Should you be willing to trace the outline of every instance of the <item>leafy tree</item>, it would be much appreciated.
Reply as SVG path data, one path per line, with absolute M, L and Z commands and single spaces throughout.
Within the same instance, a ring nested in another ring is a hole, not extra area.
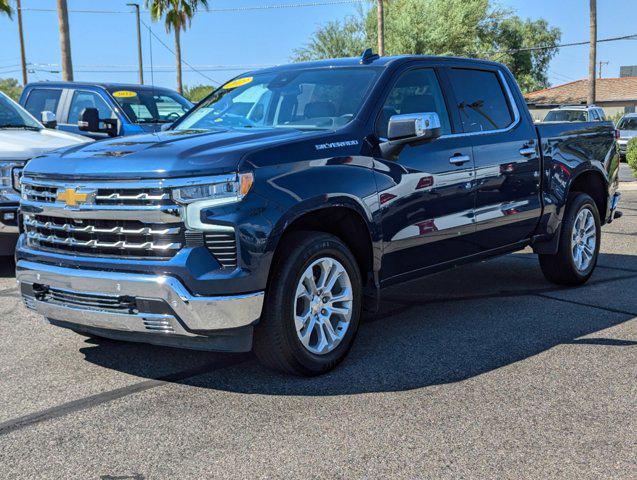
M 182 29 L 184 31 L 190 26 L 193 17 L 200 4 L 208 9 L 208 0 L 146 0 L 146 7 L 150 7 L 151 18 L 155 21 L 160 20 L 163 16 L 167 34 L 174 30 L 175 40 L 175 48 L 177 79 L 177 91 L 183 94 L 182 75 L 181 42 L 180 38 Z
M 306 61 L 316 59 L 329 58 L 350 57 L 359 55 L 365 49 L 368 42 L 365 31 L 364 19 L 360 16 L 348 16 L 342 21 L 337 20 L 328 22 L 317 31 L 307 45 L 294 51 L 294 57 L 295 61 Z
M 207 96 L 214 90 L 214 86 L 204 85 L 199 85 L 191 87 L 186 86 L 184 89 L 184 96 L 192 102 L 196 103 L 200 101 Z
M 0 91 L 4 92 L 7 95 L 11 98 L 17 101 L 22 93 L 22 86 L 20 86 L 17 79 L 11 78 L 7 78 L 3 79 L 0 79 Z
M 0 0 L 0 13 L 6 14 L 10 19 L 12 16 L 13 10 L 10 4 L 10 0 Z
M 547 71 L 550 61 L 557 52 L 556 48 L 513 53 L 509 51 L 531 46 L 554 47 L 561 39 L 560 29 L 550 27 L 546 20 L 523 20 L 508 10 L 497 7 L 491 0 L 394 0 L 385 6 L 385 49 L 387 55 L 414 54 L 451 55 L 492 59 L 506 63 L 517 78 L 523 90 L 528 91 L 548 86 Z M 305 47 L 294 52 L 293 59 L 297 61 L 359 55 L 366 46 L 377 44 L 376 11 L 374 7 L 366 11 L 359 11 L 359 17 L 348 17 L 342 22 L 331 22 L 319 28 Z

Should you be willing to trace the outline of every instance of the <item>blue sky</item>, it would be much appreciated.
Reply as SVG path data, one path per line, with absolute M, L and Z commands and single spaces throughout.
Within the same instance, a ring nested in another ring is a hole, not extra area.
M 338 19 L 355 12 L 355 5 L 322 6 L 238 12 L 214 12 L 197 14 L 190 29 L 182 37 L 183 58 L 191 64 L 205 70 L 204 74 L 219 83 L 253 66 L 287 63 L 295 47 L 304 44 L 318 26 L 332 19 Z M 70 16 L 72 51 L 76 80 L 91 80 L 135 82 L 137 58 L 134 14 L 95 14 L 72 12 Z M 59 68 L 60 58 L 56 13 L 28 10 L 23 13 L 28 62 L 39 65 L 38 71 L 30 75 L 31 80 L 60 79 Z M 562 43 L 588 39 L 588 0 L 500 0 L 499 5 L 513 9 L 519 16 L 534 18 L 543 17 L 563 30 Z M 599 0 L 598 5 L 598 30 L 599 38 L 637 33 L 634 11 L 635 0 Z M 563 48 L 551 64 L 550 80 L 553 85 L 587 77 L 588 46 Z M 1 18 L 0 25 L 0 78 L 9 77 L 19 78 L 19 62 L 17 22 Z M 637 40 L 598 44 L 598 60 L 608 61 L 603 70 L 604 76 L 618 76 L 620 65 L 637 65 Z M 154 83 L 174 88 L 174 56 L 157 41 L 152 41 Z M 127 0 L 68 0 L 69 10 L 103 10 L 128 11 Z M 209 0 L 212 9 L 300 3 L 330 0 Z M 167 45 L 173 48 L 173 35 L 167 35 L 162 24 L 151 24 L 148 13 L 142 10 L 142 18 Z M 143 50 L 146 82 L 151 83 L 149 33 L 143 30 Z M 22 0 L 23 9 L 55 9 L 56 0 Z M 188 85 L 211 84 L 210 80 L 184 67 L 184 83 Z M 220 66 L 230 66 L 234 69 L 210 71 Z M 143 8 L 144 0 L 138 0 Z

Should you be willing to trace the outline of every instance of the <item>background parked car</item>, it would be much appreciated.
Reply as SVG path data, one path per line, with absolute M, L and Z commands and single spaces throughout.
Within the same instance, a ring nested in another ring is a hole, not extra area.
M 179 119 L 193 106 L 191 102 L 171 89 L 148 86 L 102 83 L 56 82 L 41 82 L 28 84 L 21 95 L 20 102 L 34 117 L 42 119 L 43 124 L 47 127 L 84 135 L 98 139 L 159 131 L 163 125 L 170 124 Z M 82 117 L 85 112 L 86 118 Z
M 14 247 L 18 236 L 18 218 L 17 214 L 20 196 L 18 189 L 20 172 L 26 161 L 33 157 L 55 149 L 72 145 L 90 142 L 91 140 L 85 137 L 69 133 L 46 128 L 25 110 L 7 96 L 0 91 L 0 256 L 13 254 Z
M 543 122 L 571 122 L 606 121 L 607 119 L 603 109 L 592 104 L 591 106 L 563 106 L 550 110 L 544 118 Z
M 627 145 L 630 139 L 637 136 L 637 113 L 631 113 L 623 116 L 617 124 L 617 128 L 620 132 L 620 137 L 618 140 L 619 151 L 623 161 L 626 159 Z

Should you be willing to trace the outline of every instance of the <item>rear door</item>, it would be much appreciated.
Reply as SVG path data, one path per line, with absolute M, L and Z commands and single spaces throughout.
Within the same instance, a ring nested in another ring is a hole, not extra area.
M 474 197 L 473 183 L 474 167 L 470 148 L 462 138 L 452 135 L 456 131 L 449 107 L 450 103 L 445 100 L 441 80 L 435 68 L 423 67 L 409 68 L 399 74 L 384 100 L 376 121 L 376 135 L 382 139 L 386 138 L 388 122 L 392 115 L 415 113 L 436 112 L 440 117 L 442 128 L 442 137 L 423 143 L 405 147 L 395 161 L 378 159 L 375 170 L 378 185 L 384 252 L 380 278 L 384 282 L 428 267 L 475 253 L 475 245 L 468 239 L 475 230 L 473 219 Z
M 33 87 L 28 93 L 23 105 L 26 110 L 38 120 L 41 121 L 43 112 L 48 111 L 54 113 L 59 120 L 60 116 L 60 109 L 63 90 L 62 88 L 45 88 Z
M 459 115 L 466 144 L 471 145 L 476 172 L 475 218 L 476 226 L 475 242 L 483 250 L 498 248 L 524 240 L 531 236 L 541 213 L 540 182 L 540 163 L 535 127 L 526 115 L 521 115 L 512 92 L 518 88 L 507 83 L 514 81 L 495 67 L 481 67 L 479 68 L 448 68 L 447 73 L 457 103 L 455 107 Z

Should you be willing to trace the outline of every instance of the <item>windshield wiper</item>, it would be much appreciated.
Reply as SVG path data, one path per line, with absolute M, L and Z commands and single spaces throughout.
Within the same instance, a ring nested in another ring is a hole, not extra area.
M 31 130 L 37 131 L 41 130 L 39 129 L 41 128 L 23 124 L 0 124 L 0 129 L 6 128 Z

